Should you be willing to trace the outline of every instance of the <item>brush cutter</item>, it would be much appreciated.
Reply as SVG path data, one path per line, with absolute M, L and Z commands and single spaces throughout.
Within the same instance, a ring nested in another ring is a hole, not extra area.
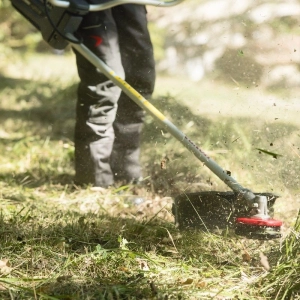
M 13 6 L 40 31 L 45 41 L 55 49 L 63 49 L 69 44 L 80 53 L 101 72 L 133 100 L 138 105 L 151 115 L 156 121 L 168 131 L 229 187 L 233 192 L 204 192 L 180 195 L 175 198 L 173 209 L 175 220 L 181 229 L 192 228 L 222 228 L 233 225 L 237 234 L 250 238 L 267 239 L 279 238 L 282 222 L 272 219 L 269 215 L 268 208 L 272 208 L 277 196 L 269 193 L 254 193 L 250 190 L 243 187 L 231 176 L 230 172 L 223 169 L 182 132 L 158 110 L 125 81 L 121 78 L 100 59 L 85 46 L 75 35 L 84 15 L 91 11 L 98 11 L 106 9 L 122 4 L 136 4 L 166 7 L 180 3 L 184 0 L 99 0 L 99 4 L 91 5 L 85 0 L 72 0 L 68 1 L 52 0 L 11 0 Z

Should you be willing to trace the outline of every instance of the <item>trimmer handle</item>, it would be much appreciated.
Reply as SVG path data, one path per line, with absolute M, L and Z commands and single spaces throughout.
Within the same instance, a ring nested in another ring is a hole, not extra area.
M 127 4 L 132 4 L 149 5 L 163 7 L 173 6 L 183 1 L 184 0 L 173 0 L 169 1 L 159 0 L 99 0 L 99 4 L 89 4 L 87 0 L 72 0 L 68 1 L 54 0 L 10 0 L 14 8 L 18 11 L 40 31 L 45 41 L 52 47 L 56 49 L 62 50 L 68 46 L 69 42 L 75 42 L 75 40 L 68 40 L 66 33 L 71 34 L 75 34 L 81 23 L 84 15 L 91 11 L 99 11 L 111 8 L 118 5 Z

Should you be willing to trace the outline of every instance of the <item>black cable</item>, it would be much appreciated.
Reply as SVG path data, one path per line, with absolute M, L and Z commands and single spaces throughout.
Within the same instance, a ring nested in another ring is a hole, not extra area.
M 49 22 L 52 26 L 55 32 L 56 32 L 62 37 L 66 40 L 72 43 L 78 44 L 82 43 L 82 40 L 77 39 L 79 40 L 72 39 L 68 37 L 58 29 L 56 25 L 53 22 L 49 14 L 47 4 L 47 0 L 45 0 L 43 1 L 45 9 L 45 13 Z

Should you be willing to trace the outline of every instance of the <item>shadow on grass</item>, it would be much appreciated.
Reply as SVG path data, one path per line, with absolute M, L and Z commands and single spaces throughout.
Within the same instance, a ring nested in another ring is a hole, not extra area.
M 72 85 L 65 89 L 61 88 L 59 83 L 51 82 L 47 83 L 28 80 L 24 79 L 20 79 L 1 77 L 0 86 L 0 93 L 2 100 L 10 99 L 11 103 L 5 105 L 11 109 L 1 109 L 0 114 L 0 122 L 3 124 L 6 120 L 10 119 L 14 121 L 13 129 L 27 135 L 33 134 L 36 135 L 50 135 L 52 139 L 59 139 L 64 138 L 73 139 L 73 135 L 75 119 L 76 85 Z
M 149 299 L 154 296 L 181 295 L 180 288 L 169 289 L 154 278 L 149 277 L 146 268 L 151 268 L 155 274 L 155 268 L 165 264 L 161 261 L 154 262 L 145 252 L 153 250 L 163 254 L 168 243 L 161 244 L 162 240 L 168 237 L 168 232 L 175 234 L 176 230 L 172 224 L 151 221 L 150 223 L 140 222 L 129 218 L 113 217 L 106 215 L 83 214 L 74 212 L 65 212 L 57 210 L 40 212 L 33 203 L 30 207 L 12 214 L 9 220 L 4 220 L 2 214 L 0 218 L 0 230 L 1 236 L 6 235 L 0 242 L 3 257 L 9 257 L 12 266 L 17 266 L 9 275 L 14 278 L 13 282 L 5 278 L 0 278 L 0 283 L 6 283 L 11 291 L 0 290 L 1 299 L 33 299 L 35 294 L 44 299 Z M 30 282 L 39 277 L 42 279 L 36 281 L 34 290 Z M 161 228 L 168 228 L 167 232 Z
M 0 172 L 0 181 L 4 182 L 9 185 L 12 186 L 25 187 L 34 189 L 35 188 L 40 187 L 46 184 L 57 185 L 72 185 L 74 182 L 74 175 L 69 173 L 62 173 L 58 174 L 55 172 L 44 171 L 36 168 L 33 168 L 26 172 L 15 173 L 11 172 Z

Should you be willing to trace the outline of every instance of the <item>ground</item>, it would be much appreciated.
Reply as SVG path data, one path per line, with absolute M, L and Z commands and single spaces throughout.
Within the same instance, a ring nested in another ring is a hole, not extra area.
M 275 206 L 275 217 L 284 220 L 283 239 L 268 241 L 249 240 L 235 235 L 232 231 L 225 232 L 179 231 L 174 222 L 172 203 L 177 194 L 214 190 L 225 191 L 229 189 L 165 130 L 156 125 L 150 117 L 146 118 L 142 147 L 142 161 L 146 178 L 141 187 L 117 185 L 104 193 L 94 192 L 89 189 L 75 186 L 72 181 L 74 148 L 72 141 L 77 78 L 74 56 L 69 52 L 64 55 L 44 54 L 28 55 L 12 50 L 0 62 L 1 124 L 0 128 L 1 150 L 0 165 L 1 229 L 0 286 L 1 299 L 283 299 L 286 291 L 290 297 L 299 290 L 297 275 L 299 235 L 294 227 L 300 205 L 299 174 L 300 143 L 298 90 L 267 91 L 257 86 L 249 88 L 234 81 L 231 86 L 213 78 L 208 78 L 200 82 L 191 82 L 181 77 L 174 78 L 158 76 L 153 103 L 200 147 L 205 151 L 244 186 L 258 192 L 270 192 L 281 195 Z M 132 205 L 130 201 L 135 194 L 145 197 L 146 202 L 139 206 Z M 276 158 L 258 149 L 276 154 Z

